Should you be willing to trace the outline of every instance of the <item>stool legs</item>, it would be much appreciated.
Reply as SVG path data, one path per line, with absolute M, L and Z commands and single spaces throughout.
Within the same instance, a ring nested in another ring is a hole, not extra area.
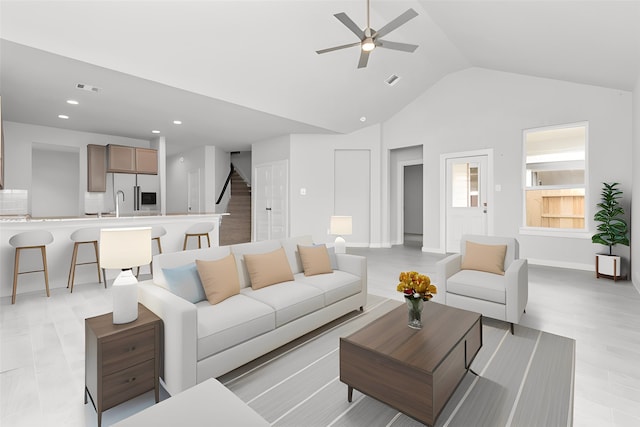
M 75 270 L 77 265 L 97 264 L 98 283 L 102 282 L 100 270 L 101 270 L 99 261 L 98 242 L 96 241 L 90 241 L 88 242 L 75 242 L 74 245 L 71 263 L 69 275 L 67 288 L 71 288 L 70 289 L 71 294 L 73 291 L 75 276 Z M 93 244 L 96 261 L 94 262 L 87 262 L 78 264 L 77 259 L 78 249 L 80 245 L 86 243 L 91 243 Z M 104 285 L 106 289 L 106 275 L 105 275 Z
M 15 251 L 14 270 L 13 285 L 12 300 L 12 304 L 15 304 L 17 292 L 18 275 L 23 274 L 43 271 L 44 273 L 45 285 L 47 297 L 50 297 L 50 292 L 48 280 L 48 273 L 46 255 L 46 246 L 33 246 L 31 247 L 17 247 Z M 19 262 L 20 254 L 22 249 L 40 249 L 43 265 L 43 270 L 36 270 L 23 272 L 19 272 Z
M 198 248 L 201 249 L 201 238 L 205 236 L 206 236 L 208 245 L 208 247 L 211 247 L 209 234 L 208 233 L 205 233 L 201 234 L 185 234 L 185 236 L 183 246 L 183 250 L 186 250 L 188 238 L 191 237 L 197 237 L 198 241 Z

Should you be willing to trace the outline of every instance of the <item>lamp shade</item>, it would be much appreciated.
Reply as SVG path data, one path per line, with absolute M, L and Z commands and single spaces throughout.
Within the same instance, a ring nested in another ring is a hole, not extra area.
M 137 279 L 131 271 L 131 267 L 147 264 L 151 261 L 152 256 L 151 243 L 151 227 L 142 228 L 124 228 L 100 229 L 100 264 L 102 268 L 116 268 L 122 270 L 112 284 L 113 308 L 113 324 L 119 324 L 130 323 L 138 318 Z
M 138 228 L 119 228 L 101 229 L 100 234 L 100 264 L 102 268 L 126 269 L 137 266 L 149 264 L 152 258 L 151 237 L 151 227 L 142 227 Z
M 331 216 L 330 225 L 330 234 L 335 235 L 352 235 L 352 216 Z

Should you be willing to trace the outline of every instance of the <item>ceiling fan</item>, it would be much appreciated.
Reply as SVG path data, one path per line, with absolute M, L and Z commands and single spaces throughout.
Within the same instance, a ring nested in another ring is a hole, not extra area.
M 374 48 L 378 47 L 408 52 L 414 52 L 418 47 L 418 45 L 382 40 L 381 37 L 385 36 L 418 15 L 414 9 L 410 8 L 399 16 L 388 23 L 379 30 L 375 30 L 370 27 L 370 0 L 367 0 L 367 24 L 364 30 L 361 29 L 343 12 L 333 15 L 358 37 L 360 41 L 348 44 L 320 50 L 316 51 L 318 55 L 338 50 L 356 46 L 360 46 L 361 52 L 358 64 L 358 68 L 363 68 L 367 66 L 370 53 Z

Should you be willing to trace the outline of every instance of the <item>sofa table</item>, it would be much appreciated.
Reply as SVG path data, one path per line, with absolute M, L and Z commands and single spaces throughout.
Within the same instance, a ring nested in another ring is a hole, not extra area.
M 125 419 L 113 425 L 113 427 L 136 427 L 143 426 L 166 427 L 182 426 L 195 427 L 223 426 L 262 427 L 270 426 L 270 424 L 232 392 L 215 379 L 211 378 Z
M 482 345 L 482 318 L 480 314 L 442 305 L 434 302 L 425 303 L 422 318 L 424 326 L 418 331 L 407 326 L 407 308 L 405 304 L 395 309 L 349 336 L 340 339 L 340 380 L 348 386 L 348 401 L 351 402 L 354 388 L 428 425 L 434 425 L 438 416 L 464 376 Z
M 99 427 L 101 426 L 102 412 L 150 390 L 154 390 L 156 403 L 159 401 L 159 379 L 162 367 L 162 351 L 163 329 L 162 320 L 141 304 L 138 304 L 138 317 L 135 321 L 125 324 L 113 324 L 113 312 L 85 319 L 85 405 L 89 397 L 97 413 Z

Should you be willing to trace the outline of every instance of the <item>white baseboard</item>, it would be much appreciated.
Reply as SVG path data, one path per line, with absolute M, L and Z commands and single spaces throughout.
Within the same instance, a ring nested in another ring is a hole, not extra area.
M 385 243 L 372 243 L 367 247 L 372 248 L 391 248 L 392 246 L 391 244 Z
M 565 268 L 579 270 L 590 271 L 595 272 L 595 265 L 591 264 L 577 263 L 543 259 L 527 258 L 529 264 L 536 265 Z
M 445 254 L 446 252 L 440 248 L 431 248 L 425 247 L 423 246 L 421 250 L 422 250 L 422 252 L 432 253 L 441 254 Z

